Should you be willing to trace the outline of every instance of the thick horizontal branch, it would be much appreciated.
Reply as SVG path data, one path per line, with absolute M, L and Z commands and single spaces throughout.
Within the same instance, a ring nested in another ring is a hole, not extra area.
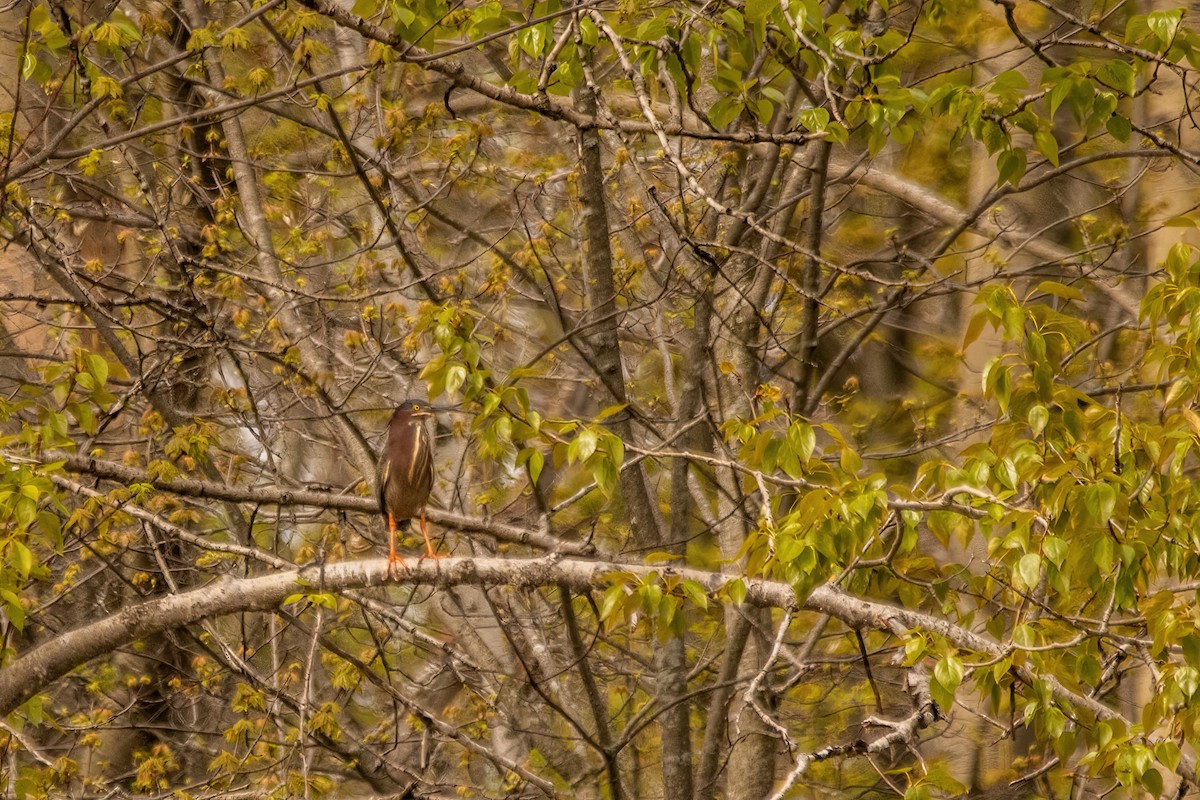
M 77 455 L 62 451 L 49 451 L 42 454 L 43 463 L 62 462 L 67 471 L 91 475 L 127 485 L 140 483 L 152 485 L 156 489 L 188 497 L 216 499 L 224 501 L 287 506 L 304 506 L 372 514 L 379 514 L 378 501 L 373 497 L 300 489 L 293 490 L 267 486 L 240 486 L 191 478 L 156 478 L 147 471 L 110 461 Z M 529 546 L 557 553 L 584 556 L 594 555 L 595 549 L 591 544 L 564 541 L 542 532 L 440 510 L 428 508 L 426 516 L 437 524 L 463 532 L 484 533 L 504 542 Z
M 276 607 L 296 592 L 334 592 L 387 584 L 386 558 L 305 567 L 247 579 L 221 579 L 199 589 L 145 601 L 51 639 L 0 671 L 0 717 L 7 714 L 74 668 L 133 641 L 213 617 L 243 611 L 264 611 Z M 619 571 L 645 581 L 656 575 L 694 580 L 710 594 L 718 593 L 731 580 L 727 574 L 691 569 L 572 559 L 552 555 L 534 559 L 462 558 L 407 560 L 399 570 L 397 582 L 443 588 L 461 585 L 500 586 L 529 589 L 559 584 L 583 592 L 607 586 L 613 573 Z M 747 602 L 758 606 L 819 611 L 838 619 L 851 628 L 879 630 L 903 637 L 910 629 L 934 633 L 960 648 L 1000 658 L 1009 651 L 1004 645 L 939 617 L 849 595 L 837 588 L 823 584 L 800 603 L 791 585 L 779 582 L 744 578 Z M 1121 718 L 1118 713 L 1094 699 L 1073 692 L 1052 676 L 1035 673 L 1026 666 L 1015 666 L 1021 679 L 1029 685 L 1042 680 L 1057 698 L 1102 719 Z
M 436 522 L 459 530 L 483 532 L 504 541 L 544 548 L 555 554 L 544 559 L 454 559 L 433 563 L 420 562 L 403 577 L 410 582 L 444 586 L 465 583 L 530 587 L 562 582 L 583 592 L 603 585 L 605 575 L 617 569 L 647 576 L 655 568 L 604 561 L 556 561 L 562 554 L 591 555 L 591 545 L 564 542 L 542 533 L 430 509 L 429 516 Z M 378 510 L 373 498 L 306 490 L 283 490 L 272 487 L 243 487 L 189 478 L 155 479 L 146 471 L 111 462 L 58 451 L 42 454 L 45 461 L 62 461 L 66 469 L 127 484 L 148 483 L 159 489 L 190 497 L 283 505 L 302 505 L 374 513 Z M 854 597 L 828 586 L 817 587 L 801 606 L 839 619 L 852 628 L 881 630 L 900 636 L 913 629 L 934 632 L 955 646 L 995 658 L 1007 657 L 1014 648 L 973 632 L 940 617 Z M 297 580 L 311 582 L 314 567 L 272 575 L 269 580 L 281 580 L 289 587 L 282 594 L 272 589 L 259 589 L 214 605 L 206 598 L 193 608 L 175 609 L 180 599 L 197 594 L 173 596 L 131 608 L 94 626 L 114 625 L 125 637 L 121 642 L 187 624 L 211 615 L 272 607 L 295 588 Z M 1026 666 L 1013 667 L 1028 686 L 1043 680 L 1057 699 L 1085 709 L 1098 719 L 1118 718 L 1119 714 L 1095 699 L 1071 691 L 1053 676 L 1036 674 Z M 386 562 L 352 562 L 327 567 L 323 578 L 331 591 L 381 583 L 385 575 L 378 569 L 366 571 L 365 565 L 378 565 Z M 752 604 L 785 608 L 798 607 L 791 586 L 776 582 L 747 580 L 747 598 Z M 172 609 L 153 630 L 142 631 L 134 621 L 124 625 L 113 622 L 126 614 L 160 617 L 156 612 L 138 610 L 156 603 L 168 603 Z M 105 642 L 103 647 L 46 674 L 48 680 L 31 682 L 40 687 L 113 646 L 106 637 L 86 635 L 89 642 Z M 729 577 L 719 573 L 679 569 L 672 571 L 696 581 L 713 593 L 722 588 Z M 0 709 L 6 709 L 6 680 L 11 681 L 11 670 L 40 653 L 40 648 L 0 673 Z M 220 590 L 227 582 L 196 591 L 204 594 Z M 32 687 L 17 704 L 38 691 Z

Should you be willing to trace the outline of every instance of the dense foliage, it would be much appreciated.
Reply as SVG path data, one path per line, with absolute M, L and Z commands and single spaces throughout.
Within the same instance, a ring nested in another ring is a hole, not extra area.
M 0 791 L 11 797 L 779 797 L 1130 796 L 1195 793 L 1200 727 L 1200 312 L 1196 97 L 1200 10 L 1132 0 L 867 1 L 380 0 L 21 2 L 5 9 L 0 288 Z M 407 560 L 401 580 L 385 584 L 372 480 L 383 425 L 406 396 L 454 407 L 437 417 L 438 481 L 429 517 L 449 560 Z

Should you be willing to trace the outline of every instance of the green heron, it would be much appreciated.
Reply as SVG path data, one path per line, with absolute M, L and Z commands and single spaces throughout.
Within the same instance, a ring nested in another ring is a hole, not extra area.
M 422 533 L 425 539 L 428 557 L 438 558 L 428 534 L 424 509 L 433 485 L 434 474 L 432 441 L 425 424 L 425 418 L 431 417 L 436 409 L 424 401 L 406 400 L 393 413 L 387 428 L 387 439 L 377 470 L 377 487 L 380 509 L 389 526 L 389 552 L 388 575 L 392 576 L 393 565 L 402 561 L 396 550 L 396 529 L 408 530 L 412 519 L 419 514 Z

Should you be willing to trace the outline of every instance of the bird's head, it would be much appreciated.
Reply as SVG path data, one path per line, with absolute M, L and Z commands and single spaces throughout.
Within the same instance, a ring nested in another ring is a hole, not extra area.
M 404 401 L 397 409 L 394 416 L 400 417 L 415 418 L 431 417 L 437 412 L 443 410 L 432 405 L 425 401 L 408 399 Z

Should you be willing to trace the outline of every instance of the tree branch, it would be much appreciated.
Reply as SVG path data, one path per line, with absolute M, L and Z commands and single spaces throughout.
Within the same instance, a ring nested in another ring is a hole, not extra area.
M 68 471 L 87 474 L 125 484 L 144 483 L 161 490 L 184 496 L 283 506 L 309 506 L 337 510 L 377 514 L 379 509 L 377 499 L 370 497 L 301 489 L 292 490 L 266 486 L 239 486 L 190 478 L 159 478 L 144 470 L 125 466 L 115 462 L 58 451 L 47 451 L 42 454 L 43 463 L 61 462 Z M 427 518 L 436 523 L 459 531 L 483 533 L 508 543 L 524 545 L 553 552 L 581 556 L 595 555 L 596 550 L 592 544 L 570 542 L 528 529 L 431 508 L 426 511 Z M 6 459 L 19 461 L 25 458 L 12 453 L 4 453 Z
M 225 614 L 273 609 L 293 594 L 310 591 L 333 592 L 370 586 L 387 586 L 388 561 L 382 558 L 305 567 L 247 579 L 220 579 L 196 590 L 151 599 L 128 607 L 108 617 L 81 626 L 41 644 L 0 671 L 0 717 L 8 714 L 68 672 L 96 657 L 140 639 Z M 570 559 L 552 555 L 534 559 L 458 558 L 408 560 L 398 568 L 397 583 L 442 588 L 465 585 L 530 589 L 559 584 L 581 592 L 608 586 L 610 574 L 618 570 L 643 580 L 663 575 L 696 581 L 709 595 L 720 591 L 730 579 L 726 574 L 693 569 L 673 569 L 660 566 Z M 747 602 L 759 606 L 827 613 L 853 628 L 871 628 L 904 637 L 912 630 L 934 633 L 956 647 L 997 658 L 1011 653 L 1011 647 L 931 614 L 859 598 L 831 585 L 818 586 L 801 602 L 789 583 L 744 578 Z M 1039 682 L 1056 698 L 1098 719 L 1132 722 L 1099 701 L 1068 689 L 1053 675 L 1036 672 L 1026 664 L 1012 666 L 1019 680 L 1031 686 Z M 1195 783 L 1194 759 L 1184 759 L 1176 770 L 1183 778 Z

